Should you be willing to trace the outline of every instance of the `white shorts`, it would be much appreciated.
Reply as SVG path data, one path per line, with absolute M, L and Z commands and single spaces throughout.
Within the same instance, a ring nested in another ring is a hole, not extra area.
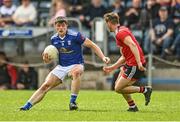
M 54 74 L 56 76 L 61 80 L 63 81 L 65 77 L 66 77 L 73 67 L 77 65 L 77 64 L 75 64 L 68 66 L 64 67 L 60 65 L 57 65 L 50 73 Z M 82 67 L 83 71 L 84 69 L 84 65 L 80 64 Z M 78 65 L 79 65 L 79 64 L 78 64 Z

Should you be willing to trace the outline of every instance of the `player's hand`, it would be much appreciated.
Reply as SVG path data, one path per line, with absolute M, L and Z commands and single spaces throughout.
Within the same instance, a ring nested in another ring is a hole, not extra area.
M 52 60 L 50 56 L 46 53 L 44 53 L 42 54 L 43 60 L 45 63 L 50 63 Z
M 139 64 L 138 62 L 138 69 L 141 71 L 146 71 L 146 68 L 142 65 L 141 61 Z
M 114 67 L 112 66 L 105 66 L 104 65 L 103 70 L 105 73 L 109 73 L 113 71 L 114 69 Z
M 103 60 L 103 62 L 107 64 L 110 63 L 110 58 L 108 57 L 104 57 Z

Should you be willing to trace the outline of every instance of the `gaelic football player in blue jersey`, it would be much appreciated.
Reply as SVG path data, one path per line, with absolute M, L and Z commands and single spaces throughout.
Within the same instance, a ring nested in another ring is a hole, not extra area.
M 41 101 L 47 92 L 51 89 L 62 83 L 67 75 L 72 77 L 71 90 L 71 95 L 70 99 L 69 108 L 70 110 L 74 110 L 78 109 L 78 107 L 76 103 L 76 99 L 78 95 L 80 87 L 81 76 L 84 70 L 84 62 L 82 50 L 82 45 L 91 48 L 104 63 L 109 63 L 110 59 L 109 58 L 104 56 L 103 52 L 101 50 L 97 45 L 87 38 L 84 37 L 80 32 L 76 32 L 69 29 L 68 28 L 68 23 L 66 18 L 62 17 L 57 17 L 54 24 L 56 29 L 57 33 L 52 36 L 51 39 L 51 44 L 55 46 L 59 51 L 59 64 L 50 72 L 46 78 L 45 82 L 42 85 L 31 97 L 24 106 L 21 107 L 20 110 L 28 110 L 37 103 Z M 45 63 L 48 63 L 52 61 L 48 55 L 48 54 L 43 54 L 43 59 Z

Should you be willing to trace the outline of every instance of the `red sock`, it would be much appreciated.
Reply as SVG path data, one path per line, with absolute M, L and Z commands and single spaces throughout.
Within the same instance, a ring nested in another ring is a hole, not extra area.
M 140 89 L 139 93 L 144 93 L 145 89 L 145 87 L 141 86 Z
M 134 108 L 136 106 L 133 100 L 129 101 L 128 100 L 128 104 L 130 108 Z

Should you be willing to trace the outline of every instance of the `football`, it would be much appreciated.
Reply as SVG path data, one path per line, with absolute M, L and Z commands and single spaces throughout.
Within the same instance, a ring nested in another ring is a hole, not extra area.
M 44 49 L 43 53 L 45 54 L 46 52 L 50 57 L 52 60 L 58 59 L 58 55 L 59 53 L 56 47 L 52 45 L 49 45 Z

